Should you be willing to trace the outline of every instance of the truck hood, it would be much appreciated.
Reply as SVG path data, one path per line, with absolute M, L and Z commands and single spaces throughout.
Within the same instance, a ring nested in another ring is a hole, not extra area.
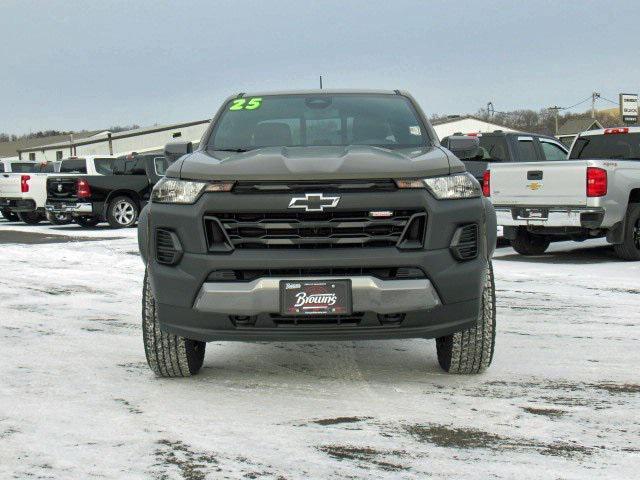
M 168 169 L 166 176 L 197 180 L 295 180 L 425 177 L 445 175 L 455 172 L 464 171 L 464 165 L 456 158 L 448 155 L 444 149 L 437 147 L 429 147 L 394 150 L 365 146 L 318 146 L 316 147 L 268 147 L 241 153 L 197 151 L 180 159 Z

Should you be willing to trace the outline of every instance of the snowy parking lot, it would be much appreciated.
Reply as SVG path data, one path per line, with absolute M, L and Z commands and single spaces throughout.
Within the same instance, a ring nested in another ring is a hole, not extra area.
M 437 365 L 433 340 L 321 343 L 209 343 L 202 373 L 191 379 L 156 379 L 146 365 L 139 325 L 143 266 L 138 255 L 135 230 L 83 229 L 75 225 L 62 226 L 13 224 L 1 220 L 0 225 L 0 387 L 0 478 L 128 479 L 309 478 L 581 478 L 636 478 L 640 459 L 640 263 L 621 262 L 603 242 L 554 244 L 547 255 L 524 259 L 509 248 L 498 249 L 495 260 L 498 313 L 497 351 L 492 368 L 478 376 L 445 375 Z

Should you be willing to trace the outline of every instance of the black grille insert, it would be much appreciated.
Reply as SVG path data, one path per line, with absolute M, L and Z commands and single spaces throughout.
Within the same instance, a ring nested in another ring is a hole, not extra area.
M 158 263 L 169 265 L 174 265 L 180 260 L 183 251 L 177 235 L 173 231 L 159 227 L 156 231 L 155 245 L 156 243 L 156 259 Z
M 346 276 L 371 276 L 383 280 L 421 279 L 426 277 L 425 273 L 419 267 L 380 267 L 376 268 L 368 267 L 330 267 L 326 268 L 299 268 L 277 269 L 226 270 L 214 270 L 207 276 L 207 281 L 214 282 L 248 282 L 259 278 L 268 277 L 290 278 L 321 276 L 341 277 Z
M 455 257 L 459 260 L 471 260 L 477 257 L 479 252 L 478 237 L 478 224 L 468 224 L 457 229 L 452 241 L 451 249 Z
M 326 325 L 332 325 L 330 326 L 340 325 L 349 326 L 358 325 L 365 314 L 356 312 L 351 315 L 339 315 L 335 316 L 323 315 L 295 316 L 294 317 L 275 314 L 269 315 L 274 323 L 279 326 L 314 327 Z
M 209 233 L 214 231 L 218 222 L 225 234 L 226 240 L 235 248 L 251 249 L 278 248 L 292 249 L 343 248 L 364 248 L 397 246 L 402 239 L 407 226 L 414 216 L 425 217 L 425 213 L 413 210 L 397 210 L 386 212 L 376 212 L 374 216 L 368 211 L 299 212 L 265 213 L 213 213 L 205 218 L 210 250 L 216 250 L 216 245 Z M 419 236 L 422 237 L 426 222 L 422 222 Z
M 265 181 L 260 182 L 252 181 L 240 181 L 235 184 L 233 189 L 233 193 L 243 194 L 262 193 L 295 193 L 318 192 L 360 192 L 364 191 L 369 192 L 396 191 L 397 187 L 395 183 L 392 179 L 374 179 L 370 180 L 342 180 L 322 182 L 323 181 L 299 181 L 293 182 Z

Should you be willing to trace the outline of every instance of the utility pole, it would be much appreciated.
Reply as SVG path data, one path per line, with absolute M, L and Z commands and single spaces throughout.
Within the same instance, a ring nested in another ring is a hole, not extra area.
M 323 88 L 322 75 L 320 75 L 319 80 L 320 89 L 322 89 Z
M 595 103 L 596 99 L 600 98 L 600 93 L 594 91 L 592 94 L 592 100 L 591 115 L 592 119 L 595 119 Z
M 548 108 L 548 110 L 550 110 L 554 112 L 555 124 L 555 134 L 557 137 L 559 128 L 558 125 L 558 114 L 559 110 L 563 110 L 561 109 L 563 108 L 556 105 L 553 106 Z
M 488 119 L 490 119 L 494 116 L 495 112 L 495 110 L 492 102 L 490 100 L 486 105 L 486 115 Z

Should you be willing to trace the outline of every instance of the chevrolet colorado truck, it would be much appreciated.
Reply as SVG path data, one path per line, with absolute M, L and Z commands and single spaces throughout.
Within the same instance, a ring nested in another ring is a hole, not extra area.
M 435 338 L 439 364 L 450 373 L 478 373 L 491 364 L 496 325 L 494 284 L 491 259 L 496 239 L 495 214 L 491 202 L 482 196 L 479 184 L 458 158 L 477 155 L 478 140 L 462 136 L 449 142 L 452 151 L 442 148 L 427 118 L 411 95 L 398 91 L 315 91 L 239 94 L 227 99 L 206 130 L 196 151 L 189 142 L 168 144 L 165 153 L 179 156 L 153 190 L 150 203 L 141 213 L 138 229 L 139 248 L 146 267 L 143 290 L 142 331 L 148 365 L 160 377 L 188 376 L 197 373 L 203 363 L 206 341 L 300 341 Z
M 153 186 L 163 176 L 167 163 L 164 156 L 156 154 L 132 154 L 127 156 L 99 159 L 105 162 L 95 174 L 78 174 L 71 176 L 51 176 L 47 181 L 47 211 L 54 214 L 71 213 L 78 224 L 86 228 L 93 227 L 105 219 L 112 228 L 124 228 L 134 226 L 137 221 L 139 212 L 148 202 Z
M 570 239 L 581 241 L 592 238 L 604 237 L 613 245 L 618 257 L 627 260 L 640 260 L 640 127 L 619 127 L 582 132 L 574 141 L 567 160 L 532 164 L 519 163 L 505 164 L 491 163 L 485 190 L 494 203 L 499 225 L 504 226 L 504 236 L 509 238 L 514 249 L 522 255 L 541 255 L 553 239 Z

